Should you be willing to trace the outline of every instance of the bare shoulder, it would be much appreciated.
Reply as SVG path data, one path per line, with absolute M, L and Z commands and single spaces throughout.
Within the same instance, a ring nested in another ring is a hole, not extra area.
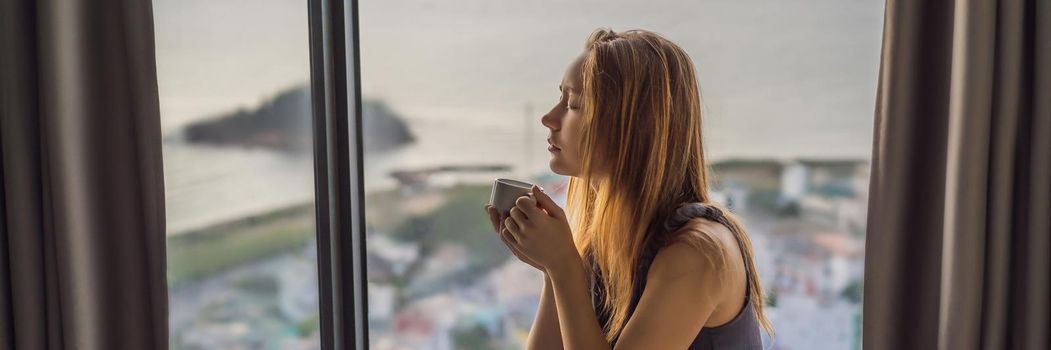
M 693 309 L 695 314 L 703 316 L 696 320 L 705 326 L 718 326 L 730 321 L 737 315 L 745 301 L 747 284 L 746 269 L 741 249 L 731 229 L 717 222 L 697 217 L 669 236 L 670 240 L 658 251 L 649 270 L 644 298 L 648 292 L 652 301 L 657 299 L 672 303 L 677 310 Z
M 650 278 L 665 279 L 671 279 L 685 277 L 707 283 L 721 281 L 733 267 L 727 265 L 732 261 L 729 257 L 738 254 L 733 233 L 725 226 L 717 222 L 703 218 L 696 218 L 691 220 L 676 232 L 672 233 L 670 242 L 657 252 L 650 269 Z
M 629 320 L 618 343 L 618 348 L 642 349 L 661 348 L 686 348 L 697 336 L 697 331 L 703 327 L 723 322 L 732 316 L 722 311 L 730 300 L 731 283 L 724 283 L 727 275 L 723 264 L 714 264 L 713 261 L 722 260 L 726 250 L 726 245 L 717 226 L 712 226 L 700 220 L 693 220 L 677 231 L 658 250 L 650 267 L 646 285 L 636 310 Z

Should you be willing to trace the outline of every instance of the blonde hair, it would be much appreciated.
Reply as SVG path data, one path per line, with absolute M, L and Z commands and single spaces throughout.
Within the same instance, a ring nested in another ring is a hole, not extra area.
M 694 68 L 690 58 L 681 48 L 658 34 L 642 30 L 631 30 L 620 33 L 600 28 L 592 33 L 586 42 L 586 55 L 581 69 L 583 130 L 579 149 L 583 150 L 581 175 L 570 179 L 566 205 L 574 228 L 576 245 L 582 256 L 593 256 L 604 282 L 605 309 L 610 317 L 604 330 L 610 342 L 618 336 L 626 320 L 640 254 L 650 235 L 655 234 L 665 219 L 683 202 L 703 202 L 711 205 L 708 189 L 708 174 L 702 145 L 700 96 Z M 754 263 L 751 243 L 738 219 L 724 209 L 741 245 L 741 249 L 749 267 L 747 277 L 755 315 L 765 329 L 772 334 L 772 328 L 763 311 L 764 295 Z

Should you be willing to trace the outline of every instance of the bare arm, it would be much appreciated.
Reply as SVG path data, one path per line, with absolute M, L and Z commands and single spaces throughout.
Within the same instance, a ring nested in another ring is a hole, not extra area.
M 647 286 L 635 311 L 623 330 L 615 349 L 659 349 L 686 348 L 717 307 L 719 296 L 725 288 L 720 288 L 718 271 L 713 270 L 703 258 L 704 253 L 684 244 L 674 244 L 660 251 L 651 266 Z M 559 322 L 565 349 L 611 349 L 598 323 L 596 315 L 590 303 L 590 293 L 582 267 L 576 268 L 566 268 L 553 271 L 552 280 Z
M 563 350 L 553 290 L 550 278 L 545 273 L 545 282 L 534 321 L 528 337 L 526 350 L 542 349 Z M 522 261 L 542 271 L 544 269 L 517 250 L 509 240 L 512 239 L 503 224 L 507 216 L 501 214 L 491 205 L 486 205 L 485 207 L 493 226 L 494 231 L 500 233 L 500 238 L 508 247 L 511 253 Z
M 528 338 L 526 349 L 531 350 L 545 350 L 547 349 L 560 350 L 564 349 L 559 324 L 551 280 L 545 276 L 545 283 L 539 304 L 537 313 Z
M 583 265 L 578 263 L 562 268 L 548 271 L 553 287 L 555 303 L 563 342 L 565 349 L 580 350 L 600 350 L 611 349 L 599 324 L 597 316 L 591 304 L 591 294 Z
M 592 306 L 587 270 L 572 240 L 573 235 L 564 211 L 545 193 L 535 186 L 530 195 L 519 198 L 500 228 L 503 241 L 519 259 L 544 271 L 550 282 L 563 349 L 582 350 L 604 350 L 611 349 Z M 719 271 L 706 261 L 706 257 L 722 255 L 719 245 L 699 245 L 695 247 L 686 243 L 673 243 L 659 251 L 650 268 L 646 289 L 634 314 L 628 322 L 617 343 L 617 349 L 685 348 L 714 311 L 725 288 L 720 284 Z
M 687 348 L 697 335 L 698 331 L 706 324 L 718 305 L 720 297 L 727 293 L 727 284 L 717 276 L 723 271 L 717 271 L 705 260 L 704 255 L 719 252 L 699 252 L 696 248 L 683 243 L 675 243 L 661 250 L 656 257 L 650 269 L 647 286 L 642 295 L 636 310 L 625 326 L 617 344 L 617 349 L 649 349 L 653 348 L 682 349 Z

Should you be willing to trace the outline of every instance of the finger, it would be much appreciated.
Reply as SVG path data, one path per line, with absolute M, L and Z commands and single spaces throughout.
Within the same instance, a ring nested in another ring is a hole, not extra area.
M 490 212 L 491 220 L 494 226 L 494 228 L 498 233 L 502 228 L 502 222 L 503 218 L 500 213 L 498 209 L 494 206 L 490 204 Z
M 514 233 L 509 229 L 505 228 L 501 233 L 501 238 L 509 248 L 513 251 L 520 250 L 519 247 L 520 243 Z
M 515 240 L 514 236 L 509 231 L 505 229 L 500 234 L 501 240 L 512 254 L 521 259 L 520 249 L 518 248 L 518 244 Z
M 530 195 L 523 196 L 517 199 L 515 203 L 516 208 L 519 208 L 528 218 L 532 218 L 535 215 L 539 213 L 540 209 L 538 208 L 536 198 L 532 194 L 528 194 Z
M 503 240 L 505 244 L 517 244 L 515 237 L 511 234 L 509 230 L 505 229 L 499 233 L 501 240 Z
M 525 225 L 529 219 L 520 208 L 514 207 L 511 211 L 511 217 L 521 226 Z
M 565 219 L 565 214 L 561 208 L 541 189 L 538 186 L 534 185 L 532 189 L 532 193 L 536 198 L 538 204 L 552 216 L 561 219 Z
M 511 254 L 521 261 L 532 265 L 529 260 L 525 258 L 519 247 L 517 243 L 513 241 L 513 237 L 509 233 L 501 234 L 501 239 L 507 247 Z
M 520 197 L 515 201 L 515 207 L 520 209 L 528 216 L 534 213 L 538 210 L 536 199 L 532 194 L 528 194 Z
M 490 221 L 493 228 L 495 232 L 500 233 L 500 226 L 499 222 L 500 220 L 499 215 L 495 207 L 490 204 L 485 206 Z
M 515 219 L 508 217 L 504 222 L 504 226 L 506 230 L 510 232 L 513 236 L 516 242 L 521 242 L 522 237 L 519 225 L 513 220 Z
M 502 231 L 506 228 L 504 223 L 509 217 L 510 216 L 498 212 L 499 218 L 498 223 L 499 227 L 498 231 Z

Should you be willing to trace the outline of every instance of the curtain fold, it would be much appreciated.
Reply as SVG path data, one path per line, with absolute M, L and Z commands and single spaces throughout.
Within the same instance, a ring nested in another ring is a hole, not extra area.
M 864 315 L 864 346 L 868 349 L 1049 349 L 1051 264 L 1047 256 L 1051 248 L 1051 40 L 1051 2 L 1042 0 L 956 1 L 913 1 L 889 0 L 887 4 L 877 106 L 866 255 Z
M 10 0 L 0 3 L 0 176 L 0 327 L 0 349 L 166 349 L 168 345 L 164 202 L 159 111 L 153 39 L 152 8 L 149 0 L 56 1 L 52 0 Z

